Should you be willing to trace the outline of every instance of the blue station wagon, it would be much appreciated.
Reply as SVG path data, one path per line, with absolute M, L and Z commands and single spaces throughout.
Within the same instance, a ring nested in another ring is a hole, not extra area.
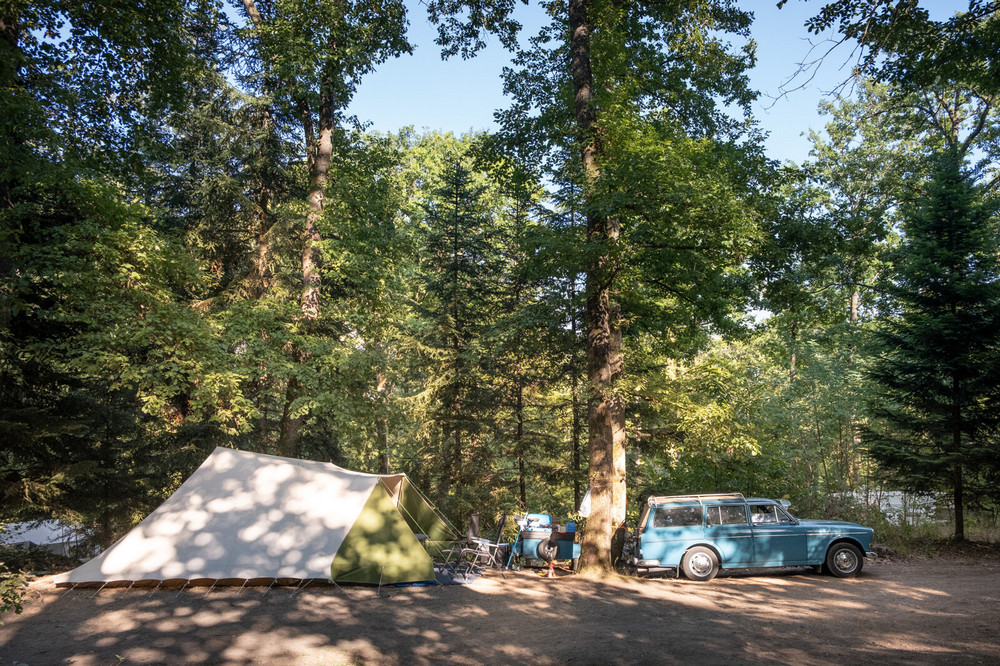
M 640 573 L 674 570 L 697 582 L 712 580 L 721 568 L 745 568 L 815 566 L 836 577 L 854 577 L 861 571 L 865 557 L 873 557 L 873 529 L 849 522 L 799 520 L 787 511 L 788 502 L 746 497 L 738 493 L 650 497 L 642 513 L 633 544 L 631 563 Z

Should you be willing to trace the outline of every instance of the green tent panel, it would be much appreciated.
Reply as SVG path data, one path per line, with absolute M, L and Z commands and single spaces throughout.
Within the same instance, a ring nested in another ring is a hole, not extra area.
M 431 581 L 435 579 L 433 561 L 399 511 L 382 483 L 375 485 L 368 500 L 338 550 L 331 566 L 331 578 L 338 582 L 385 584 L 420 581 Z

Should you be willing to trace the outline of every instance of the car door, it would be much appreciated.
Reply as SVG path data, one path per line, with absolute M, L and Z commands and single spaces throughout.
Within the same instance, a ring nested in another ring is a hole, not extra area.
M 664 566 L 678 566 L 684 553 L 691 543 L 704 540 L 704 532 L 702 506 L 696 503 L 688 504 L 671 504 L 652 508 L 647 525 L 641 536 L 641 559 L 658 560 Z
M 775 503 L 750 503 L 749 508 L 751 529 L 753 537 L 753 562 L 751 566 L 792 566 L 807 563 L 807 550 L 806 533 L 796 520 Z
M 746 504 L 742 503 L 735 504 L 710 504 L 706 506 L 706 536 L 719 550 L 721 566 L 748 566 L 753 560 L 754 552 L 751 526 L 748 521 Z

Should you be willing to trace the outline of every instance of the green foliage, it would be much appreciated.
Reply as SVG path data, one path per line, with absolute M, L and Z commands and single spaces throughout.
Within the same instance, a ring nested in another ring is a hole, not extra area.
M 766 359 L 758 348 L 745 344 L 720 341 L 690 361 L 680 362 L 653 353 L 646 357 L 641 371 L 634 374 L 643 380 L 629 388 L 635 397 L 630 416 L 632 484 L 635 504 L 641 505 L 648 495 L 739 491 L 753 495 L 783 496 L 790 491 L 786 482 L 790 463 L 780 448 L 761 435 L 757 420 L 770 387 Z
M 27 547 L 0 545 L 0 562 L 9 569 L 15 571 L 33 573 L 52 573 L 71 569 L 79 564 L 80 559 L 55 553 L 42 546 L 34 545 Z
M 299 117 L 303 104 L 318 116 L 325 113 L 320 105 L 330 105 L 338 115 L 348 105 L 360 80 L 388 58 L 411 52 L 412 48 L 406 39 L 407 16 L 405 4 L 399 0 L 383 0 L 360 2 L 323 0 L 304 4 L 298 0 L 253 3 L 261 21 L 238 31 L 255 48 L 257 61 L 246 65 L 259 76 L 255 83 L 261 91 L 273 95 L 290 117 Z
M 989 89 L 989 94 L 995 94 L 997 82 L 994 54 L 997 50 L 997 2 L 993 0 L 970 0 L 966 11 L 958 10 L 942 22 L 931 20 L 928 11 L 916 2 L 896 3 L 886 0 L 836 0 L 828 3 L 806 24 L 810 31 L 818 34 L 835 27 L 847 40 L 856 40 L 862 47 L 856 71 L 871 74 L 916 88 L 936 85 L 945 82 L 957 82 L 965 86 Z
M 4 563 L 0 560 L 0 614 L 13 611 L 16 614 L 20 614 L 23 609 L 22 598 L 23 600 L 22 591 L 26 584 L 23 578 L 17 575 L 12 574 L 4 567 Z

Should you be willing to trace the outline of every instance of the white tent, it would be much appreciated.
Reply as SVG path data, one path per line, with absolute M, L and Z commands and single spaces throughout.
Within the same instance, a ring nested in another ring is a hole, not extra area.
M 354 582 L 409 582 L 434 579 L 433 566 L 427 547 L 454 537 L 453 529 L 402 475 L 374 475 L 349 471 L 335 465 L 217 448 L 178 490 L 129 533 L 93 560 L 56 578 L 56 584 L 107 583 L 117 581 L 232 581 L 294 579 L 321 579 Z

